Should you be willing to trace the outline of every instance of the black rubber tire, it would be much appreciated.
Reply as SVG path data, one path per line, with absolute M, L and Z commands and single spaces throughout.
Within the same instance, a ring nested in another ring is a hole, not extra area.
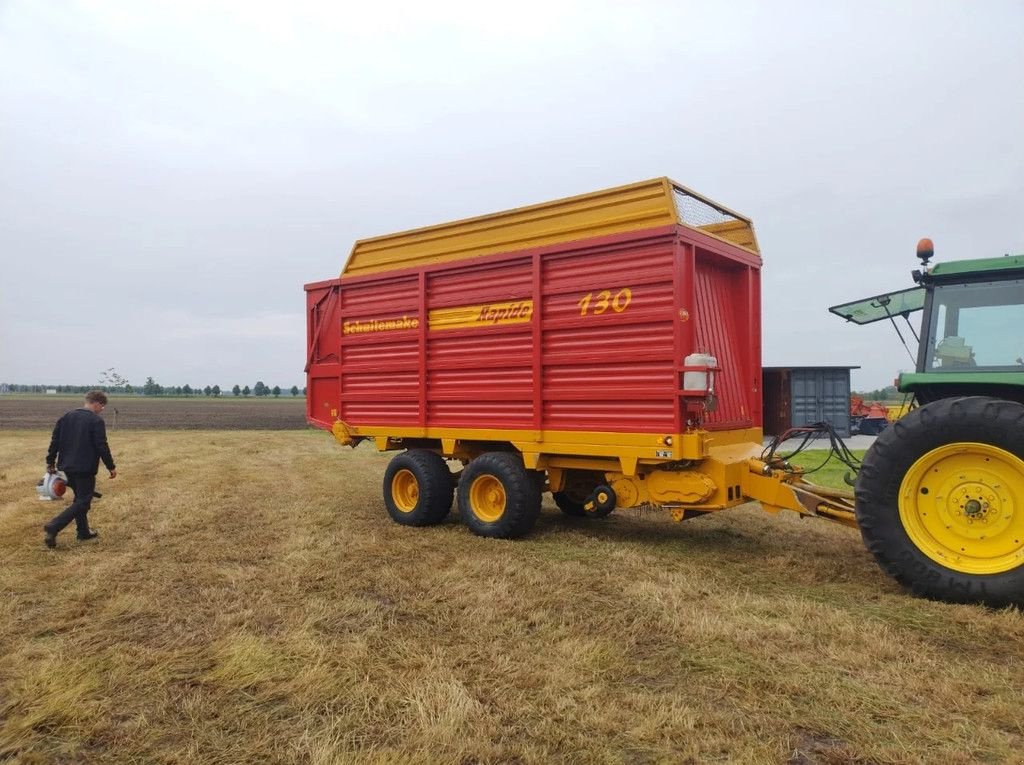
M 517 538 L 525 535 L 532 530 L 540 513 L 541 505 L 541 486 L 533 471 L 526 470 L 520 455 L 504 452 L 488 452 L 471 461 L 463 471 L 458 488 L 458 497 L 461 516 L 466 525 L 477 535 L 494 538 Z M 478 478 L 486 475 L 491 476 L 499 481 L 505 494 L 505 509 L 497 519 L 490 521 L 481 518 L 474 512 L 470 498 L 473 485 Z
M 383 496 L 388 514 L 396 523 L 412 526 L 425 526 L 438 524 L 450 513 L 454 496 L 454 483 L 448 465 L 440 455 L 427 450 L 416 449 L 403 452 L 392 459 L 385 472 L 383 482 Z M 398 507 L 392 493 L 394 476 L 401 470 L 408 470 L 415 478 L 418 485 L 419 496 L 415 506 L 411 511 L 405 512 Z
M 583 502 L 575 498 L 565 491 L 553 492 L 552 496 L 558 508 L 565 514 L 574 517 L 586 517 L 587 515 L 583 505 Z
M 574 517 L 592 517 L 591 513 L 586 512 L 584 505 L 592 490 L 598 485 L 604 482 L 604 475 L 599 473 L 587 471 L 570 471 L 566 478 L 565 486 L 560 492 L 551 492 L 555 503 L 564 514 Z
M 904 476 L 918 459 L 932 450 L 951 443 L 972 442 L 997 447 L 1024 459 L 1024 404 L 987 397 L 965 397 L 939 400 L 913 410 L 882 431 L 866 455 L 855 486 L 856 515 L 865 545 L 888 574 L 919 596 L 952 602 L 981 603 L 993 606 L 1024 605 L 1024 564 L 1007 571 L 989 575 L 969 574 L 945 567 L 922 552 L 907 534 L 899 514 L 899 492 Z M 1024 504 L 1024 498 L 1018 497 L 1016 502 Z

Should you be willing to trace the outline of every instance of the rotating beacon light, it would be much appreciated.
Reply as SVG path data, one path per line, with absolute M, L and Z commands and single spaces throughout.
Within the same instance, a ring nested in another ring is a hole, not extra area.
M 923 271 L 915 269 L 910 273 L 914 282 L 920 284 L 922 279 L 928 272 L 928 262 L 934 255 L 934 246 L 931 238 L 921 238 L 918 243 L 916 249 L 917 257 L 922 261 Z
M 926 268 L 928 267 L 928 262 L 934 255 L 934 246 L 932 240 L 929 238 L 921 238 L 918 243 L 916 250 L 917 256 L 922 262 L 922 266 Z

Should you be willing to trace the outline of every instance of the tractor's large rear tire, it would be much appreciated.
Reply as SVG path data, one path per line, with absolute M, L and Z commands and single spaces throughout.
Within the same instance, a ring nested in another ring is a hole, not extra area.
M 856 516 L 865 544 L 887 573 L 917 594 L 945 601 L 983 603 L 994 606 L 1024 603 L 1024 404 L 986 397 L 944 399 L 911 411 L 880 434 L 865 457 L 856 485 Z
M 499 538 L 512 538 L 524 536 L 533 528 L 541 509 L 541 485 L 537 477 L 525 469 L 522 458 L 516 454 L 490 451 L 472 460 L 462 472 L 458 487 L 458 498 L 461 515 L 467 526 L 477 535 Z
M 454 489 L 453 477 L 445 461 L 439 454 L 425 450 L 417 449 L 404 452 L 392 458 L 385 472 L 383 483 L 383 494 L 386 508 L 391 518 L 399 524 L 414 526 L 434 525 L 441 522 L 449 513 L 453 503 Z

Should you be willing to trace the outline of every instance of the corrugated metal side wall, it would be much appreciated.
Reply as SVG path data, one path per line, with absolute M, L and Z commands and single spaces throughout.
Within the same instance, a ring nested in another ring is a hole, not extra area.
M 683 430 L 679 402 L 683 357 L 696 347 L 712 351 L 719 360 L 718 410 L 709 417 L 709 429 L 742 428 L 760 425 L 759 297 L 756 261 L 728 256 L 692 243 L 696 235 L 674 226 L 645 232 L 468 261 L 309 285 L 307 299 L 311 348 L 309 412 L 311 419 L 328 428 L 335 418 L 357 426 L 677 433 Z M 487 312 L 515 304 L 531 312 L 518 321 L 488 321 Z
M 346 286 L 340 290 L 340 353 L 341 359 L 340 420 L 353 423 L 368 422 L 397 425 L 406 425 L 419 421 L 419 330 L 415 328 L 397 330 L 384 333 L 360 331 L 360 326 L 384 317 L 397 319 L 401 317 L 418 318 L 419 284 L 416 274 L 382 281 L 369 281 Z
M 763 427 L 765 435 L 779 435 L 792 426 L 791 405 L 791 389 L 788 370 L 780 369 L 765 369 L 762 376 L 763 406 Z
M 716 375 L 717 409 L 706 418 L 706 426 L 713 430 L 748 428 L 760 423 L 759 387 L 760 383 L 759 363 L 752 360 L 753 338 L 759 337 L 759 318 L 753 315 L 753 298 L 748 289 L 748 266 L 722 261 L 698 249 L 695 264 L 696 333 L 694 351 L 714 354 L 722 371 Z
M 849 437 L 849 420 L 850 374 L 848 369 L 808 368 L 796 368 L 790 372 L 791 388 L 792 426 L 798 426 L 820 421 L 828 421 L 840 436 Z
M 433 329 L 426 332 L 426 425 L 439 427 L 528 429 L 534 427 L 533 366 L 533 335 L 531 322 L 517 324 L 453 329 Z M 533 288 L 533 259 L 528 256 L 495 263 L 474 263 L 426 273 L 426 311 L 468 305 L 482 305 L 531 300 Z
M 338 415 L 340 364 L 339 347 L 341 327 L 338 299 L 338 289 L 336 284 L 322 284 L 307 291 L 307 335 L 308 341 L 306 370 L 307 374 L 306 414 L 308 420 L 329 428 Z
M 565 254 L 551 254 L 542 260 L 541 362 L 543 370 L 543 426 L 548 429 L 632 432 L 675 432 L 677 413 L 674 382 L 674 237 L 663 235 L 620 244 L 588 248 Z

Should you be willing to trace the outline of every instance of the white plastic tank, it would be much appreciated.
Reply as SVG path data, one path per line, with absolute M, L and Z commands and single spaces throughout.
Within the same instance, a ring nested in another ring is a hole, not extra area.
M 693 353 L 684 358 L 684 367 L 701 367 L 705 369 L 698 371 L 685 371 L 683 378 L 683 389 L 689 391 L 704 391 L 712 394 L 714 390 L 714 373 L 710 370 L 717 367 L 717 359 L 712 355 L 705 353 Z

